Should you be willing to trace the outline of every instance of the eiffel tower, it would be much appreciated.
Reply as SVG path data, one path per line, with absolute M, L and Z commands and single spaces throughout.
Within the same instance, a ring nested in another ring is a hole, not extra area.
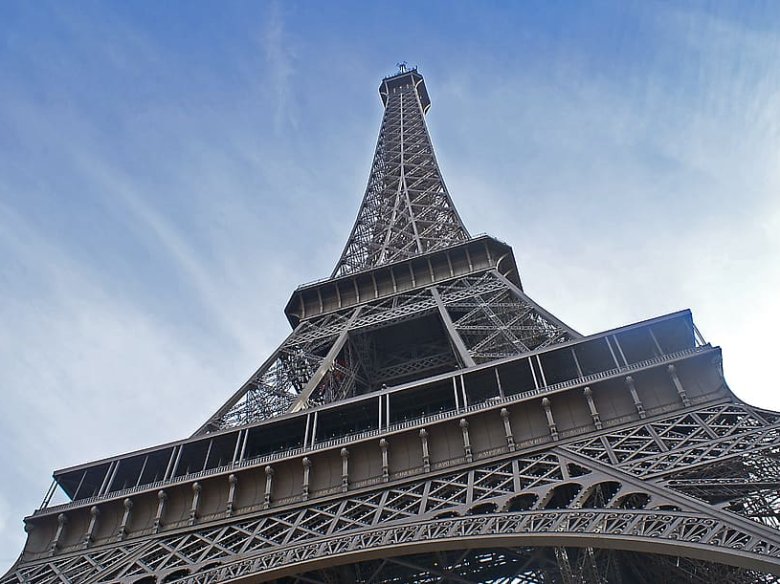
M 751 583 L 780 581 L 780 414 L 750 406 L 736 398 L 723 379 L 720 348 L 703 341 L 687 310 L 584 337 L 537 304 L 524 292 L 511 248 L 494 237 L 469 235 L 443 182 L 424 119 L 431 103 L 422 75 L 404 66 L 380 84 L 384 114 L 366 192 L 351 234 L 330 278 L 295 289 L 284 311 L 294 330 L 245 384 L 189 438 L 59 471 L 42 507 L 25 519 L 28 538 L 21 556 L 0 584 L 89 583 L 136 584 L 245 582 L 378 584 L 391 583 Z M 62 489 L 71 502 L 51 505 L 54 488 Z

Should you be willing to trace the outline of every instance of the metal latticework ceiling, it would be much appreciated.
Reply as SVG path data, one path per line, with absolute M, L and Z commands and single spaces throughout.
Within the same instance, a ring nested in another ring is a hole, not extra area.
M 719 564 L 679 557 L 590 548 L 560 548 L 517 548 L 486 550 L 463 550 L 381 559 L 307 573 L 274 581 L 278 584 L 533 584 L 656 584 L 660 582 L 677 582 L 691 584 L 755 584 L 776 582 L 777 578 L 770 575 Z

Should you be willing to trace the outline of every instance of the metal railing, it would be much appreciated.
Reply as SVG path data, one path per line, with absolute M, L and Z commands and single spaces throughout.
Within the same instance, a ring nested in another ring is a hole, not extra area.
M 265 454 L 226 465 L 120 490 L 50 507 L 42 506 L 33 515 L 53 513 L 157 489 L 194 481 L 204 477 L 229 473 L 249 467 L 268 465 L 276 461 L 368 440 L 380 436 L 384 436 L 411 428 L 429 425 L 444 420 L 458 418 L 468 414 L 523 402 L 532 398 L 624 375 L 644 369 L 680 360 L 693 355 L 711 350 L 709 345 L 687 349 L 581 377 L 501 397 L 495 396 L 465 407 L 443 410 L 439 412 L 405 420 L 383 427 L 341 436 L 306 446 Z M 528 447 L 537 445 L 549 440 L 548 435 L 516 443 L 518 447 Z M 656 415 L 674 408 L 660 407 L 653 410 Z M 393 478 L 403 478 L 404 473 L 394 473 Z

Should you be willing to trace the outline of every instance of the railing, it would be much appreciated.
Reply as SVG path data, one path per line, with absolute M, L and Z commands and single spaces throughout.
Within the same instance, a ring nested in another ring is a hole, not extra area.
M 375 437 L 384 436 L 414 427 L 424 426 L 448 419 L 456 418 L 468 414 L 526 401 L 532 398 L 623 375 L 640 370 L 680 360 L 693 355 L 711 350 L 709 346 L 687 348 L 680 351 L 612 369 L 503 397 L 495 396 L 481 402 L 457 409 L 451 409 L 395 423 L 382 428 L 373 429 L 346 435 L 320 442 L 308 447 L 301 447 L 267 454 L 214 468 L 120 490 L 50 507 L 42 507 L 35 511 L 33 515 L 53 513 L 88 505 L 98 502 L 185 483 L 193 481 L 203 477 L 229 473 L 248 467 L 267 465 L 276 461 L 358 442 L 362 442 Z M 516 443 L 519 448 L 535 446 L 549 440 L 548 436 L 544 436 L 523 441 Z M 662 405 L 651 412 L 656 415 L 676 408 Z M 393 475 L 394 479 L 406 476 L 405 471 Z M 562 436 L 569 436 L 572 431 L 567 431 Z M 691 400 L 695 403 L 704 400 L 700 399 Z
M 378 268 L 382 268 L 413 259 L 413 256 L 385 264 L 368 267 L 364 269 L 341 276 L 335 277 L 328 276 L 313 280 L 299 285 L 296 289 L 296 291 L 312 286 L 324 283 L 333 280 L 339 279 L 346 276 L 354 276 Z M 490 237 L 500 243 L 509 247 L 507 243 L 488 234 L 483 232 L 472 236 L 469 239 L 455 242 L 450 247 L 460 246 L 471 241 L 484 237 Z M 435 253 L 441 251 L 447 248 L 441 248 L 425 253 Z M 418 255 L 426 255 L 424 253 Z

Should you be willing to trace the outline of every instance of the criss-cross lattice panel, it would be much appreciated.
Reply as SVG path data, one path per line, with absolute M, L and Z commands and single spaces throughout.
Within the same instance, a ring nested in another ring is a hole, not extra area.
M 446 338 L 428 346 L 410 343 L 406 351 L 383 355 L 378 360 L 371 345 L 370 331 L 437 313 L 437 302 L 429 289 L 420 289 L 367 303 L 356 309 L 347 309 L 303 321 L 274 354 L 231 400 L 213 416 L 205 428 L 209 430 L 229 428 L 262 420 L 285 413 L 315 373 L 322 367 L 321 380 L 308 399 L 311 404 L 327 403 L 355 395 L 356 386 L 377 388 L 384 382 L 403 377 L 457 366 L 450 349 L 450 339 Z M 493 271 L 457 279 L 439 287 L 441 298 L 454 323 L 456 333 L 460 335 L 474 361 L 478 363 L 515 355 L 580 336 L 547 313 Z M 347 328 L 350 333 L 349 340 L 334 361 L 324 364 L 323 359 L 338 337 Z
M 468 239 L 469 235 L 456 211 L 444 184 L 431 144 L 418 91 L 422 79 L 417 75 L 408 75 L 408 82 L 396 88 L 388 97 L 366 192 L 354 227 L 333 275 L 339 276 L 440 249 Z
M 422 515 L 456 509 L 462 513 L 467 506 L 484 501 L 510 497 L 515 491 L 515 480 L 522 490 L 553 487 L 564 479 L 560 460 L 553 454 L 542 454 L 493 464 L 418 480 L 369 493 L 248 519 L 237 519 L 227 524 L 130 544 L 99 554 L 60 559 L 25 570 L 20 581 L 51 582 L 55 573 L 64 573 L 69 580 L 86 582 L 164 572 L 183 567 L 191 568 L 211 562 L 229 560 L 239 555 L 350 531 L 412 520 Z M 76 580 L 69 575 L 79 575 Z
M 526 352 L 575 338 L 576 333 L 541 310 L 519 291 L 513 289 L 492 270 L 481 275 L 466 277 L 442 287 L 441 295 L 456 329 L 476 363 L 481 363 Z
M 780 446 L 776 445 L 759 453 L 745 454 L 720 461 L 709 463 L 668 475 L 665 479 L 668 487 L 762 523 L 776 529 L 780 529 Z
M 302 558 L 325 545 L 329 538 L 334 538 L 332 548 L 340 553 L 355 546 L 379 545 L 389 538 L 400 543 L 411 538 L 457 537 L 493 533 L 548 532 L 632 534 L 647 537 L 668 537 L 682 541 L 708 541 L 712 545 L 750 549 L 755 553 L 774 554 L 780 548 L 745 532 L 742 528 L 699 516 L 696 510 L 675 515 L 651 510 L 664 502 L 661 486 L 649 484 L 646 494 L 635 477 L 633 484 L 621 482 L 625 474 L 595 462 L 593 469 L 574 461 L 569 455 L 548 451 L 538 454 L 517 456 L 463 470 L 418 478 L 405 484 L 383 487 L 370 492 L 246 518 L 237 517 L 226 523 L 168 535 L 162 534 L 135 544 L 114 548 L 101 555 L 62 557 L 31 567 L 3 582 L 101 582 L 119 578 L 133 579 L 153 574 L 160 578 L 184 569 L 192 574 L 212 574 L 212 566 L 232 565 L 245 557 L 265 557 L 269 567 L 292 560 L 284 554 L 293 553 L 291 546 L 301 546 Z M 507 525 L 490 518 L 483 514 L 507 513 Z M 641 505 L 626 504 L 626 496 L 643 495 Z M 252 563 L 235 569 L 255 571 L 261 564 Z M 431 533 L 426 535 L 419 526 L 430 526 Z M 457 520 L 454 524 L 439 523 L 449 518 Z M 586 569 L 574 563 L 573 571 Z
M 436 313 L 436 304 L 429 290 L 424 289 L 411 292 L 398 294 L 362 305 L 349 326 L 349 335 L 342 349 L 325 372 L 322 380 L 313 391 L 309 400 L 310 404 L 323 404 L 350 397 L 358 393 L 378 389 L 382 384 L 406 375 L 419 374 L 454 364 L 448 341 L 445 337 L 428 343 L 412 342 L 401 345 L 391 352 L 386 348 L 379 353 L 375 345 L 377 330 Z
M 271 357 L 252 377 L 209 421 L 204 428 L 210 431 L 239 426 L 276 416 L 287 412 L 296 397 L 319 367 L 325 355 L 341 332 L 348 326 L 350 312 L 342 311 L 314 319 L 303 321 L 284 342 Z
M 436 308 L 436 303 L 428 289 L 422 289 L 411 292 L 396 294 L 388 298 L 372 302 L 364 305 L 359 315 L 355 320 L 352 329 L 357 330 L 366 330 L 419 317 L 425 314 L 434 312 Z
M 686 573 L 668 568 L 701 569 L 710 577 L 723 576 L 725 582 L 772 582 L 776 579 L 746 566 L 738 568 L 712 564 L 701 564 L 696 560 L 677 560 L 672 564 L 659 560 L 656 565 L 640 561 L 656 554 L 646 551 L 639 555 L 633 569 L 645 569 L 647 578 L 633 578 L 632 568 L 626 567 L 617 572 L 616 558 L 603 558 L 601 549 L 606 538 L 619 543 L 628 538 L 651 545 L 661 538 L 676 542 L 675 557 L 685 556 L 679 552 L 688 547 L 709 553 L 716 544 L 724 555 L 738 549 L 763 558 L 772 566 L 779 548 L 732 527 L 691 513 L 660 513 L 642 511 L 617 513 L 606 510 L 585 511 L 557 511 L 536 511 L 508 515 L 495 514 L 417 521 L 396 526 L 382 525 L 372 529 L 336 534 L 318 541 L 275 549 L 192 575 L 186 581 L 195 584 L 213 584 L 264 572 L 286 569 L 296 564 L 310 563 L 343 565 L 318 572 L 325 578 L 342 578 L 336 581 L 357 581 L 350 567 L 359 565 L 362 552 L 382 549 L 392 578 L 400 578 L 395 566 L 406 564 L 402 554 L 392 552 L 398 545 L 414 550 L 414 544 L 426 544 L 453 539 L 463 544 L 457 554 L 469 553 L 468 539 L 500 536 L 504 542 L 507 536 L 522 533 L 551 535 L 547 541 L 581 539 L 583 543 L 590 541 L 601 545 L 574 545 L 570 548 L 546 548 L 553 556 L 558 569 L 549 574 L 552 582 L 566 581 L 583 582 L 604 581 L 657 582 L 659 577 L 672 576 L 671 581 L 698 581 L 689 579 L 679 580 Z M 479 561 L 476 567 L 492 570 L 492 581 L 516 582 L 521 575 L 513 569 L 502 569 L 503 561 L 483 566 Z M 437 582 L 438 576 L 426 572 L 402 576 L 405 582 Z M 444 563 L 448 581 L 469 582 L 469 574 L 455 572 L 454 567 Z M 481 583 L 489 572 L 481 571 L 474 578 Z M 441 558 L 442 551 L 430 553 L 435 558 Z M 379 567 L 370 572 L 376 575 L 384 568 Z M 538 578 L 526 563 L 527 570 Z
M 609 432 L 605 434 L 574 443 L 567 448 L 604 463 L 613 464 L 638 476 L 657 476 L 686 469 L 698 465 L 720 461 L 750 452 L 775 448 L 780 444 L 780 414 L 755 409 L 739 403 L 727 403 L 703 408 L 696 411 L 673 414 L 663 419 Z
M 567 446 L 571 450 L 604 463 L 616 465 L 621 469 L 641 477 L 654 477 L 675 491 L 689 495 L 721 509 L 726 509 L 775 529 L 780 529 L 780 417 L 777 413 L 759 410 L 739 403 L 729 403 L 704 408 L 599 436 Z

